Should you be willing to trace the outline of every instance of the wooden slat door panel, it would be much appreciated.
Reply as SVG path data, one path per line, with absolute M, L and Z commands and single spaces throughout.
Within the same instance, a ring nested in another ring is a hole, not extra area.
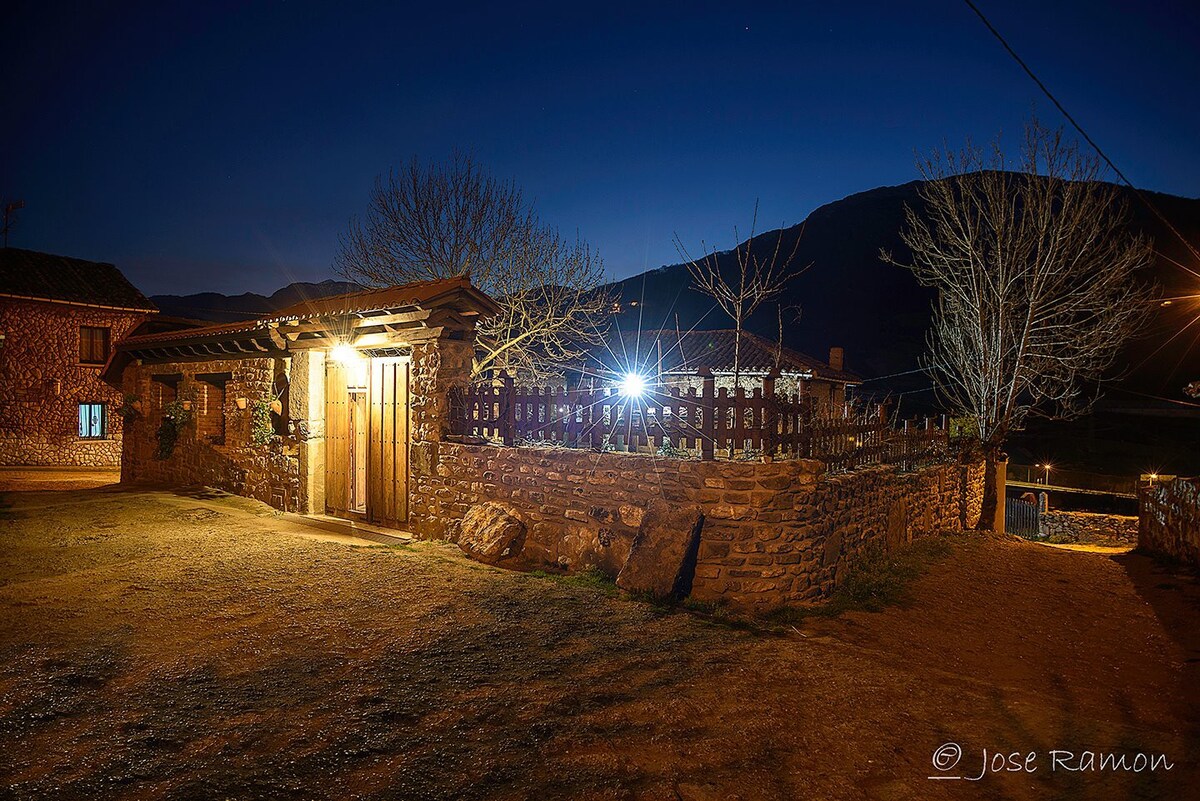
M 346 368 L 336 361 L 328 360 L 326 365 L 325 480 L 326 513 L 344 517 L 348 510 L 349 462 L 349 430 L 347 376 Z
M 371 419 L 368 471 L 368 515 L 372 521 L 384 525 L 396 526 L 408 521 L 408 465 L 409 419 L 408 397 L 409 359 L 390 358 L 372 358 L 370 395 Z

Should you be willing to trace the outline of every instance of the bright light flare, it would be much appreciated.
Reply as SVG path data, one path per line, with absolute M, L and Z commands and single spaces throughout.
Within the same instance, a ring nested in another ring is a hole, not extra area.
M 348 344 L 343 344 L 336 345 L 332 350 L 330 355 L 333 360 L 344 365 L 354 363 L 362 358 L 358 350 Z
M 626 374 L 622 377 L 618 387 L 619 395 L 635 399 L 643 396 L 646 391 L 646 381 L 644 377 L 632 372 Z

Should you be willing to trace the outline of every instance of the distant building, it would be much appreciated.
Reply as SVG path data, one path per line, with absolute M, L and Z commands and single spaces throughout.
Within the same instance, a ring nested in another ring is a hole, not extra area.
M 722 388 L 733 392 L 736 330 L 693 331 L 642 330 L 626 332 L 618 339 L 594 350 L 585 374 L 611 371 L 618 374 L 627 370 L 639 373 L 652 385 L 669 392 L 672 387 L 702 391 L 704 371 L 711 371 L 717 392 Z M 860 377 L 844 369 L 843 348 L 831 347 L 828 363 L 742 330 L 738 357 L 740 385 L 748 394 L 763 386 L 763 379 L 774 372 L 776 393 L 810 397 L 822 404 L 844 404 L 848 389 L 861 383 Z
M 120 463 L 123 394 L 101 380 L 100 375 L 116 343 L 158 312 L 154 305 L 112 265 L 13 248 L 0 248 L 0 465 L 50 465 L 115 466 Z

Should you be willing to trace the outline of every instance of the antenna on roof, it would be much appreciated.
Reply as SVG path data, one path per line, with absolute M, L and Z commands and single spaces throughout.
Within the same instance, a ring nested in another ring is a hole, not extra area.
M 8 248 L 8 238 L 9 232 L 15 221 L 15 211 L 25 208 L 25 203 L 22 199 L 5 204 L 4 211 L 3 233 L 4 241 L 4 247 Z
M 675 319 L 677 339 L 677 345 L 679 349 L 682 365 L 682 369 L 686 371 L 687 367 L 687 359 L 684 351 L 680 326 L 679 316 L 678 312 L 675 312 Z

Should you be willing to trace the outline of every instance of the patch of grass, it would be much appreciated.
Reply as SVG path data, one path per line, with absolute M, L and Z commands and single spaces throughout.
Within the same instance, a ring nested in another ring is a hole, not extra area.
M 551 580 L 566 585 L 599 591 L 606 595 L 615 596 L 618 591 L 613 578 L 597 567 L 593 566 L 574 574 L 551 572 L 539 569 L 530 571 L 524 574 L 532 579 Z
M 925 572 L 930 565 L 950 555 L 953 546 L 943 537 L 925 537 L 890 554 L 881 546 L 871 548 L 856 562 L 850 566 L 848 573 L 826 603 L 816 605 L 784 607 L 767 614 L 767 619 L 774 623 L 787 624 L 799 622 L 811 617 L 834 617 L 850 611 L 878 612 L 890 606 L 905 605 L 911 602 L 911 584 Z
M 702 618 L 709 623 L 737 630 L 762 632 L 761 622 L 745 615 L 734 614 L 726 604 L 718 601 L 701 601 L 689 598 L 684 600 L 678 607 Z

